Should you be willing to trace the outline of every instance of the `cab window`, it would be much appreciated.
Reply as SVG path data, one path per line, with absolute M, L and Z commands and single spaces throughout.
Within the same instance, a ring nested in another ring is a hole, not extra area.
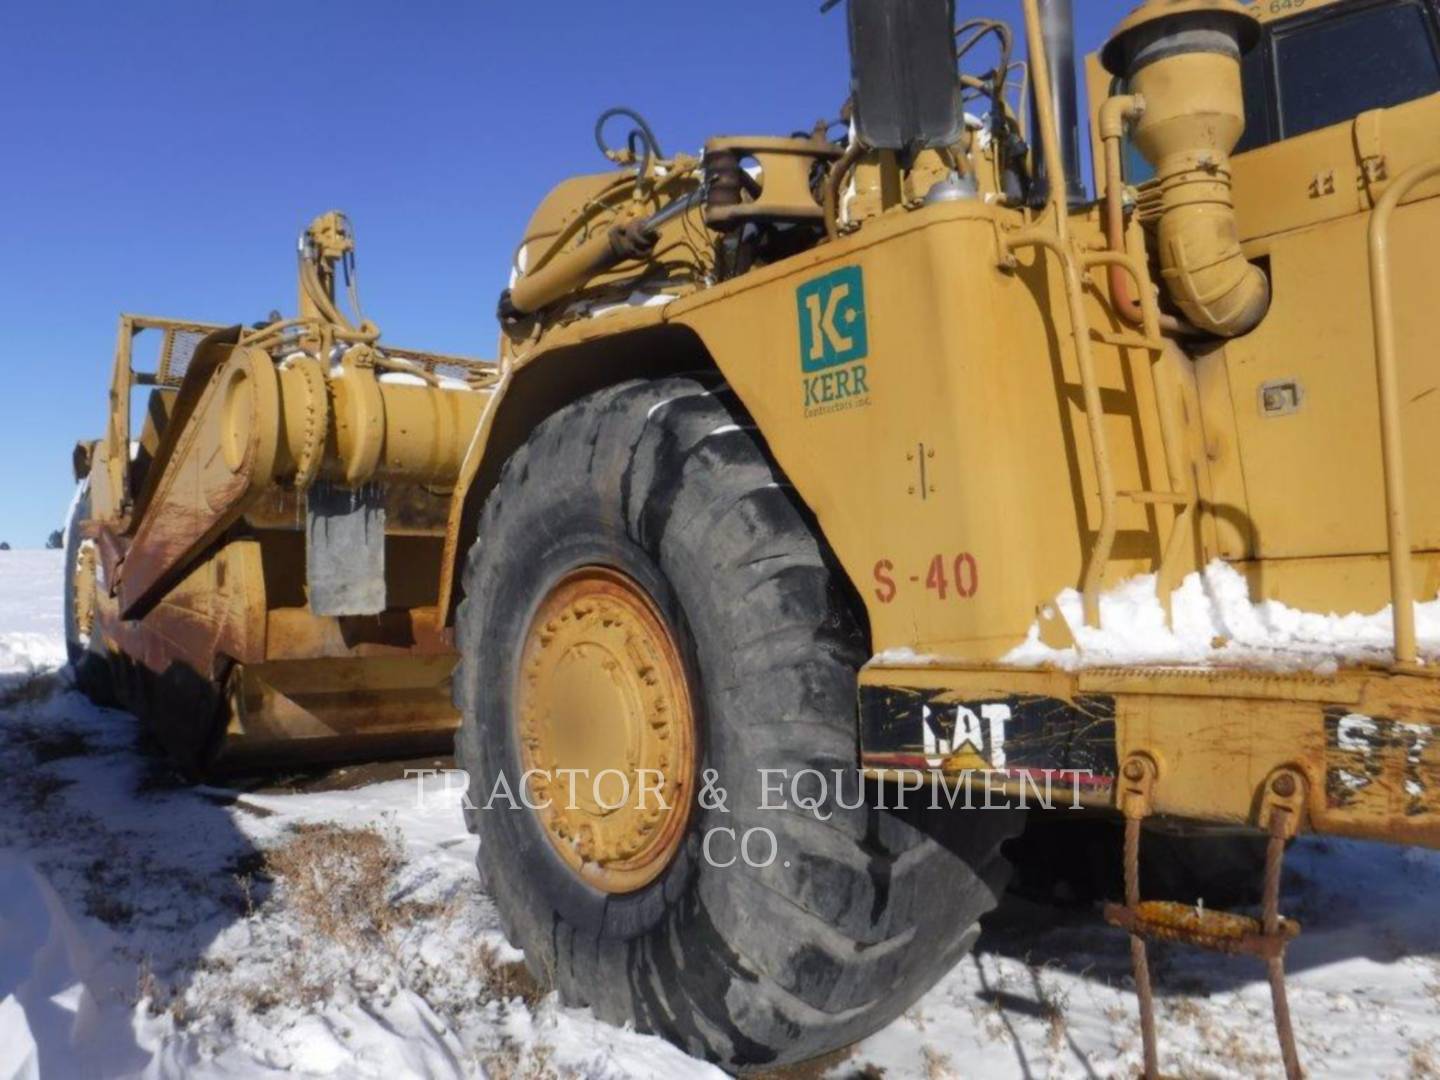
M 1246 129 L 1236 150 L 1238 154 L 1352 119 L 1365 111 L 1393 106 L 1440 91 L 1440 28 L 1436 14 L 1437 0 L 1379 0 L 1367 3 L 1357 1 L 1306 12 L 1266 26 L 1260 42 L 1242 60 Z M 1127 183 L 1139 183 L 1153 176 L 1153 170 L 1127 142 L 1125 168 Z M 1125 92 L 1118 83 L 1114 92 Z
M 1392 106 L 1440 91 L 1440 65 L 1437 61 L 1432 15 L 1421 2 L 1393 2 L 1352 11 L 1339 10 L 1333 17 L 1276 27 L 1271 44 L 1275 74 L 1278 138 L 1289 138 L 1351 119 L 1363 112 Z

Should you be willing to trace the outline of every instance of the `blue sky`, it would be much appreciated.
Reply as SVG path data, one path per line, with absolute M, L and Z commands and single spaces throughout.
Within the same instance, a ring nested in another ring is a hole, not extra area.
M 594 117 L 612 103 L 631 105 L 649 116 L 664 148 L 694 150 L 713 133 L 788 133 L 834 114 L 847 89 L 843 12 L 820 16 L 818 0 L 649 3 L 636 0 L 499 3 L 492 0 L 221 2 L 217 0 L 7 0 L 0 8 L 0 346 L 5 356 L 0 405 L 0 538 L 17 547 L 39 546 L 61 522 L 73 487 L 69 463 L 73 442 L 101 434 L 118 311 L 222 322 L 254 321 L 273 308 L 294 311 L 293 241 L 310 216 L 329 208 L 344 208 L 357 226 L 362 300 L 392 343 L 477 355 L 493 354 L 495 299 L 522 227 L 536 202 L 559 178 L 604 167 L 591 139 Z M 1076 0 L 1080 49 L 1092 50 L 1134 0 Z M 1016 0 L 960 1 L 961 15 L 998 14 L 1019 24 Z

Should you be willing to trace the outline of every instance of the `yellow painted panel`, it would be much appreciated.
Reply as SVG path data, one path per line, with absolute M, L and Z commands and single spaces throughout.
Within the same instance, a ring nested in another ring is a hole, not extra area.
M 971 204 L 892 213 L 836 244 L 673 305 L 671 317 L 695 328 L 758 423 L 782 468 L 811 508 L 868 606 L 876 651 L 899 647 L 980 659 L 999 656 L 1024 639 L 1039 604 L 1080 579 L 1084 549 L 1098 523 L 1094 478 L 1068 328 L 1054 324 L 1064 298 L 1052 259 L 1027 250 L 1014 273 L 998 268 L 992 209 Z M 1096 355 L 1119 488 L 1166 487 L 1161 455 L 1137 453 L 1155 433 L 1149 353 L 1097 345 Z M 865 394 L 848 396 L 807 407 L 806 345 L 823 329 L 806 330 L 805 321 L 832 313 L 843 331 L 844 310 L 830 311 L 826 280 L 854 282 L 853 269 L 863 284 L 867 352 L 863 359 L 833 370 L 864 366 Z M 1158 548 L 1152 524 L 1172 512 L 1125 505 L 1112 579 L 1150 566 Z M 1097 302 L 1090 318 L 1111 329 Z
M 1228 345 L 1226 350 L 1256 555 L 1270 557 L 1373 553 L 1385 551 L 1384 506 L 1370 298 L 1365 279 L 1367 214 L 1274 238 L 1270 247 L 1274 302 L 1266 321 L 1253 333 Z M 1393 245 L 1404 436 L 1410 474 L 1412 525 L 1416 545 L 1423 550 L 1440 547 L 1440 486 L 1434 485 L 1429 465 L 1440 452 L 1440 355 L 1434 342 L 1433 313 L 1427 299 L 1440 259 L 1432 238 L 1440 233 L 1440 199 L 1401 207 L 1395 218 Z M 1261 408 L 1261 388 L 1268 384 L 1294 380 L 1301 393 L 1299 409 L 1283 415 L 1266 415 Z

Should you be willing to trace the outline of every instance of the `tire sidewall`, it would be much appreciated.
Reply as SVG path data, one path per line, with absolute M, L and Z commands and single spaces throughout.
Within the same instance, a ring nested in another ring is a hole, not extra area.
M 80 641 L 75 615 L 75 577 L 80 546 L 82 542 L 77 526 L 89 517 L 90 509 L 89 479 L 81 482 L 74 498 L 64 534 L 62 598 L 64 632 L 68 657 L 72 664 L 78 664 L 89 650 L 88 643 Z

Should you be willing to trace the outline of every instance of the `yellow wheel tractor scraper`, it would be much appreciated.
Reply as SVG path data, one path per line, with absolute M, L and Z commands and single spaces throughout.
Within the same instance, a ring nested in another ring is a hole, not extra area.
M 495 366 L 473 360 L 381 347 L 373 324 L 341 314 L 333 297 L 338 267 L 353 279 L 353 245 L 344 215 L 329 212 L 314 221 L 300 241 L 300 317 L 251 328 L 210 326 L 174 320 L 122 316 L 106 437 L 77 448 L 77 470 L 84 486 L 69 540 L 74 555 L 72 656 L 95 678 L 98 664 L 111 666 L 118 695 L 153 723 L 166 747 L 193 770 L 209 769 L 228 756 L 277 761 L 447 747 L 455 726 L 448 685 L 456 657 L 439 612 L 433 571 L 441 557 L 451 492 L 496 378 Z M 143 332 L 160 336 L 158 361 L 150 371 L 138 371 L 136 338 Z M 128 411 L 134 390 L 151 387 L 136 440 Z
M 1288 1073 L 1300 1071 L 1284 996 L 1283 948 L 1299 929 L 1277 911 L 1284 842 L 1303 831 L 1440 847 L 1440 486 L 1424 464 L 1440 456 L 1440 407 L 1427 291 L 1440 238 L 1440 36 L 1432 5 L 1396 0 L 1245 4 L 1230 0 L 1149 0 L 1085 66 L 1095 201 L 1086 197 L 1069 2 L 1025 0 L 1022 31 L 939 0 L 848 0 L 853 92 L 841 115 L 801 136 L 716 136 L 697 155 L 667 154 L 642 118 L 612 109 L 596 129 L 610 168 L 561 182 L 524 228 L 499 313 L 498 360 L 482 362 L 391 347 L 357 309 L 352 232 L 341 214 L 318 217 L 301 239 L 299 316 L 250 327 L 123 317 L 105 433 L 76 449 L 77 499 L 68 537 L 66 627 L 79 684 L 142 714 L 192 770 L 457 747 L 484 877 L 512 941 L 561 996 L 734 1069 L 797 1062 L 847 1044 L 895 1018 L 968 949 L 1009 875 L 999 847 L 1027 826 L 1023 809 L 978 810 L 1057 783 L 1082 814 L 1031 814 L 1024 843 L 1055 819 L 1101 821 L 1123 886 L 1108 917 L 1131 933 L 1150 1076 L 1159 1069 L 1145 942 L 1176 939 L 1264 959 Z M 1163 902 L 1211 894 L 1195 858 L 1177 898 L 1149 890 L 1156 840 L 1175 827 L 1245 843 L 1264 917 L 1251 920 Z M 1357 80 L 1340 41 L 1386 59 Z M 952 784 L 983 774 L 985 796 L 954 798 Z M 147 367 L 135 343 L 159 343 Z

